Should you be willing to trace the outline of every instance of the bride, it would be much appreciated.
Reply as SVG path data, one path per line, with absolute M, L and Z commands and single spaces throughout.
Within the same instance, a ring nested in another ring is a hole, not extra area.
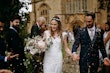
M 44 32 L 44 37 L 48 46 L 48 48 L 45 52 L 44 58 L 43 71 L 45 73 L 62 73 L 62 65 L 63 61 L 62 52 L 62 44 L 64 44 L 65 51 L 71 56 L 72 55 L 71 51 L 68 47 L 67 45 L 67 41 L 65 36 L 67 36 L 67 33 L 65 32 L 62 33 L 61 26 L 61 22 L 59 17 L 58 16 L 54 16 L 51 21 L 50 28 L 51 29 Z

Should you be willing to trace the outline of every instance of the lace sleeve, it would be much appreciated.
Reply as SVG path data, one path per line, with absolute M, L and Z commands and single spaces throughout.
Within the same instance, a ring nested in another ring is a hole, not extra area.
M 66 35 L 68 39 L 68 42 L 74 42 L 75 41 L 74 36 L 75 35 L 71 32 L 63 32 L 62 34 L 63 40 Z
M 52 44 L 52 38 L 50 34 L 50 31 L 48 30 L 43 33 L 45 33 L 45 37 L 46 39 L 45 41 L 48 47 L 49 46 Z
M 74 42 L 75 41 L 74 34 L 71 32 L 69 32 L 68 37 L 69 42 Z
M 66 35 L 67 37 L 67 32 L 63 32 L 62 35 L 63 40 Z
M 49 30 L 47 30 L 44 32 L 45 36 L 46 39 L 50 37 L 50 33 Z

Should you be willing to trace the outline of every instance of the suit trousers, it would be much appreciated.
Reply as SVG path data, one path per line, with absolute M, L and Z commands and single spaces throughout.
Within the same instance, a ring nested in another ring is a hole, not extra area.
M 97 70 L 98 70 L 98 66 L 94 66 L 96 65 L 90 67 L 86 66 L 80 66 L 80 73 L 98 73 Z

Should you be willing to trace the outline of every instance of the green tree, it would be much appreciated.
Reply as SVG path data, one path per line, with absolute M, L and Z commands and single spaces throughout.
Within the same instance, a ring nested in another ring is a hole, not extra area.
M 8 23 L 11 16 L 12 17 L 13 15 L 17 15 L 18 14 L 20 9 L 21 9 L 23 5 L 22 4 L 19 0 L 0 0 L 0 16 L 4 18 L 5 19 L 5 23 Z
M 20 27 L 22 31 L 21 32 L 20 34 L 24 37 L 24 35 L 21 34 L 23 34 L 26 33 L 26 31 L 24 31 L 26 29 L 27 23 L 29 19 L 29 14 L 22 11 L 21 13 L 20 10 L 22 7 L 25 7 L 27 9 L 29 8 L 26 6 L 27 5 L 27 3 L 24 2 L 21 2 L 19 0 L 0 0 L 0 17 L 5 20 L 5 27 L 7 29 L 9 27 L 9 21 L 10 21 L 10 19 L 13 15 L 20 15 L 21 16 L 22 22 L 21 23 L 22 24 L 21 27 Z M 28 4 L 29 4 L 29 3 Z
M 107 9 L 107 12 L 110 13 L 110 0 L 98 0 L 100 4 L 99 7 L 99 9 Z

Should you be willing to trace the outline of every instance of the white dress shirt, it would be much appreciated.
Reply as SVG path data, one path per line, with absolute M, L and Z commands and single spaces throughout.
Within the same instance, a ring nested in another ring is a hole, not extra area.
M 93 40 L 95 33 L 95 25 L 91 28 L 87 28 L 89 36 L 90 36 L 91 40 Z
M 17 31 L 17 30 L 11 26 L 10 29 L 13 29 L 16 33 Z

